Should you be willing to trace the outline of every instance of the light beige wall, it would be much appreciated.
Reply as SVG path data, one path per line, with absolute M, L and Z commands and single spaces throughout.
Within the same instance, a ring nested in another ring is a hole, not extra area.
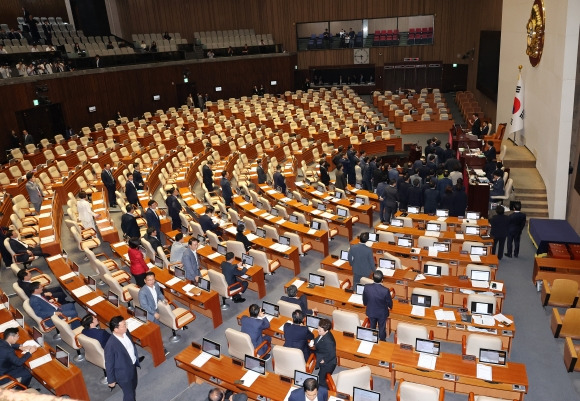
M 572 225 L 577 232 L 580 232 L 580 213 L 578 212 L 580 209 L 580 196 L 574 187 L 574 184 L 580 172 L 578 167 L 578 163 L 580 156 L 580 60 L 578 60 L 576 74 L 575 97 L 572 130 L 572 139 L 570 149 L 570 158 L 573 169 L 573 173 L 570 177 L 570 179 L 568 191 L 569 195 L 568 199 L 567 218 L 568 222 Z M 579 54 L 580 52 L 580 41 L 578 46 Z
M 536 157 L 536 166 L 546 185 L 550 218 L 562 219 L 566 218 L 569 154 L 571 139 L 572 121 L 578 45 L 578 28 L 580 21 L 580 2 L 575 0 L 545 1 L 546 13 L 546 32 L 544 52 L 540 63 L 536 68 L 531 66 L 525 53 L 526 39 L 526 26 L 532 4 L 531 0 L 511 0 L 503 2 L 501 51 L 500 58 L 499 89 L 497 107 L 497 121 L 510 121 L 515 87 L 517 81 L 518 65 L 523 65 L 522 73 L 525 89 L 525 128 L 521 140 Z

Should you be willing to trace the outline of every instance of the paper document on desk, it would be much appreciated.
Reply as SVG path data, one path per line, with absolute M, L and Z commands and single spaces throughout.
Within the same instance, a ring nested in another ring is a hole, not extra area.
M 186 292 L 190 292 L 191 290 L 195 288 L 196 287 L 192 284 L 187 284 L 181 289 Z
M 464 238 L 464 234 L 455 234 L 456 238 L 456 239 L 461 240 L 465 239 Z
M 48 225 L 49 226 L 44 226 L 39 228 L 39 232 L 40 231 L 52 230 L 53 228 L 52 226 Z
M 424 280 L 427 278 L 422 274 L 417 274 L 417 275 L 414 280 L 415 281 L 419 281 Z
M 474 169 L 473 171 L 477 174 L 475 175 L 482 176 L 486 176 L 486 173 L 481 169 Z
M 428 256 L 431 257 L 437 257 L 438 253 L 438 249 L 437 248 L 433 246 L 429 246 L 428 249 Z
M 388 230 L 389 226 L 390 225 L 380 224 L 377 227 L 378 230 Z
M 52 358 L 50 354 L 47 354 L 39 358 L 37 358 L 29 362 L 30 369 L 34 369 L 51 361 L 52 361 Z
M 470 257 L 471 261 L 476 262 L 481 262 L 481 259 L 479 255 L 470 255 Z
M 422 353 L 420 353 L 419 358 L 417 364 L 418 367 L 431 370 L 435 370 L 436 363 L 437 361 L 437 357 L 433 355 Z
M 288 323 L 292 324 L 292 321 L 289 320 L 285 322 L 279 327 L 279 330 L 283 332 L 284 330 L 284 326 L 287 322 Z
M 339 259 L 335 261 L 331 264 L 338 267 L 341 266 L 347 262 L 348 261 L 341 259 Z
M 303 280 L 298 279 L 296 280 L 292 283 L 292 284 L 296 286 L 297 288 L 301 288 L 299 287 L 305 283 L 305 281 Z
M 296 185 L 301 187 L 304 186 L 304 182 L 302 181 L 296 181 L 295 184 Z
M 508 318 L 504 315 L 500 313 L 495 315 L 494 314 L 494 319 L 503 324 L 503 323 L 512 324 L 513 322 L 512 320 Z
M 366 354 L 366 355 L 370 355 L 372 351 L 374 343 L 367 341 L 361 341 L 361 342 L 357 350 L 357 353 Z
M 40 243 L 43 244 L 49 243 L 55 241 L 55 237 L 54 235 L 50 235 L 52 236 L 43 237 L 40 239 Z
M 247 373 L 240 379 L 243 381 L 243 386 L 247 387 L 251 387 L 251 386 L 257 379 L 260 375 L 259 373 L 250 370 L 250 371 L 245 372 Z
M 473 323 L 484 326 L 493 326 L 495 325 L 495 321 L 494 317 L 486 315 L 480 315 L 474 314 L 473 316 L 472 314 Z
M 195 210 L 198 209 L 202 208 L 205 206 L 202 204 L 197 203 L 191 206 L 191 208 Z
M 322 198 L 327 201 L 329 201 L 333 199 L 336 199 L 334 198 L 333 197 L 329 195 L 329 196 L 324 197 L 326 198 Z
M 209 255 L 208 254 L 208 258 L 212 259 L 213 260 L 221 256 L 222 255 L 218 252 L 215 252 L 213 253 Z
M 37 217 L 42 218 L 47 218 L 51 216 L 51 213 L 48 213 L 46 212 L 41 214 Z
M 349 298 L 348 302 L 357 304 L 362 305 L 363 305 L 363 300 L 362 295 L 358 294 L 351 294 L 351 295 Z
M 249 203 L 245 201 L 241 201 L 243 202 L 240 202 L 240 206 L 244 206 L 248 204 Z
M 383 274 L 384 276 L 391 277 L 394 275 L 395 271 L 396 270 L 392 269 L 380 268 L 380 267 L 376 269 L 379 270 L 384 273 Z
M 323 193 L 317 190 L 316 190 L 312 192 L 313 195 L 318 196 L 322 196 L 323 194 Z
M 260 216 L 260 217 L 265 219 L 268 220 L 272 220 L 275 216 L 272 215 L 268 213 L 265 213 Z
M 59 280 L 64 281 L 70 278 L 72 278 L 76 277 L 76 273 L 75 272 L 72 272 L 68 273 L 59 277 Z
M 483 380 L 492 381 L 492 367 L 484 364 L 478 363 L 476 369 L 476 374 L 477 378 Z
M 285 223 L 286 223 L 287 220 L 282 218 L 283 219 L 278 220 L 276 223 L 281 225 Z
M 331 219 L 335 217 L 333 214 L 327 212 L 323 212 L 321 215 L 321 217 L 328 218 L 326 219 Z
M 471 286 L 475 288 L 485 288 L 485 289 L 489 288 L 489 282 L 480 280 L 471 280 Z
M 412 306 L 411 314 L 415 316 L 425 317 L 425 307 L 414 305 Z
M 71 291 L 77 298 L 79 298 L 92 292 L 94 291 L 89 287 L 90 286 L 85 285 L 83 286 L 82 286 Z
M 179 278 L 175 277 L 173 277 L 165 283 L 168 286 L 172 286 L 180 282 L 181 280 Z
M 452 311 L 448 311 L 441 309 L 434 311 L 437 320 L 440 321 L 456 321 L 454 312 Z
M 250 233 L 246 236 L 249 241 L 253 241 L 257 239 L 258 238 L 259 238 L 258 236 L 252 233 Z
M 124 242 L 119 242 L 111 245 L 115 248 L 123 245 L 128 245 Z
M 26 340 L 22 345 L 22 346 L 27 347 L 35 347 L 40 348 L 40 346 L 36 341 L 32 340 Z
M 127 327 L 127 329 L 131 332 L 132 332 L 144 324 L 144 323 L 137 319 L 133 318 L 128 318 L 130 319 L 126 319 Z
M 313 235 L 317 233 L 317 230 L 313 229 L 309 229 L 307 232 L 307 234 L 312 235 Z
M 89 306 L 92 306 L 105 300 L 102 296 L 98 296 L 85 303 Z
M 351 205 L 356 208 L 357 208 L 363 205 L 361 204 L 363 203 L 356 203 L 356 202 Z
M 275 189 L 271 189 L 267 191 L 266 192 L 266 193 L 271 195 L 276 193 L 277 191 Z
M 52 209 L 52 205 L 50 204 L 45 205 L 41 206 L 40 210 L 50 210 Z
M 439 217 L 438 216 L 437 221 L 443 222 L 447 220 L 447 217 L 445 217 L 441 216 L 443 217 Z
M 0 325 L 0 332 L 4 332 L 6 329 L 11 328 L 16 328 L 20 327 L 20 326 L 16 320 L 11 320 L 1 324 Z
M 211 360 L 212 355 L 208 353 L 204 352 L 203 352 L 191 362 L 191 364 L 197 367 L 202 367 L 210 358 Z
M 312 214 L 317 216 L 321 214 L 323 212 L 319 210 L 312 210 L 311 213 Z
M 282 199 L 281 197 L 281 201 L 285 203 L 289 202 L 292 200 L 287 197 L 283 197 Z
M 425 231 L 425 233 L 424 235 L 428 237 L 434 237 L 438 238 L 440 236 L 440 232 L 434 231 Z

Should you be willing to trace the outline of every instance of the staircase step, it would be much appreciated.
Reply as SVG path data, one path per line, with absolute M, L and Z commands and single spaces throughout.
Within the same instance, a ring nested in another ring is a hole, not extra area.
M 534 160 L 512 160 L 504 158 L 503 163 L 506 167 L 511 168 L 536 168 L 536 161 Z
M 549 214 L 547 210 L 546 211 L 533 209 L 528 209 L 522 208 L 522 210 L 521 211 L 525 213 L 528 218 L 549 218 Z
M 517 182 L 514 182 L 513 186 L 517 195 L 518 196 L 523 195 L 540 194 L 546 194 L 546 190 L 545 189 L 533 188 L 525 188 L 518 186 Z
M 524 201 L 547 201 L 547 196 L 544 194 L 536 193 L 538 194 L 522 194 L 518 187 L 517 193 L 518 192 L 516 196 L 517 200 Z

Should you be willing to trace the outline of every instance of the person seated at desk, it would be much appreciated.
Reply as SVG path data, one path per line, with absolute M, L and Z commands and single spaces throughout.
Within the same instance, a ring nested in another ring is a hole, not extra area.
M 221 235 L 222 231 L 218 223 L 214 223 L 212 216 L 215 210 L 213 206 L 207 206 L 203 215 L 201 215 L 199 219 L 199 223 L 204 233 L 209 230 L 217 234 L 217 235 Z
M 256 303 L 249 306 L 249 316 L 243 316 L 241 319 L 241 332 L 248 334 L 250 336 L 253 346 L 256 347 L 260 344 L 265 341 L 269 344 L 271 343 L 271 337 L 263 334 L 263 330 L 270 328 L 270 322 L 265 317 L 264 311 Z M 269 353 L 261 358 L 267 362 L 271 357 Z M 257 350 L 257 355 L 261 355 L 260 349 Z M 265 345 L 261 348 L 265 348 L 261 352 L 263 353 L 267 346 Z
M 328 391 L 325 386 L 320 386 L 317 380 L 313 378 L 309 378 L 303 381 L 303 388 L 299 388 L 291 392 L 288 401 L 328 401 Z
M 208 401 L 247 401 L 248 397 L 245 393 L 234 393 L 230 390 L 226 390 L 225 393 L 221 388 L 215 387 L 209 391 L 208 397 Z
M 317 329 L 318 335 L 314 342 L 314 347 L 317 359 L 316 367 L 319 368 L 319 381 L 322 387 L 327 387 L 326 378 L 327 374 L 332 374 L 337 366 L 336 347 L 336 342 L 330 329 L 332 325 L 329 319 L 324 318 L 319 321 L 319 325 Z
M 246 251 L 249 251 L 252 247 L 253 245 L 248 239 L 244 233 L 245 227 L 243 224 L 238 224 L 237 229 L 235 240 L 242 243 L 244 246 Z
M 241 263 L 235 265 L 232 263 L 235 257 L 234 252 L 227 252 L 225 258 L 226 260 L 222 262 L 220 267 L 228 285 L 228 286 L 232 286 L 234 284 L 239 284 L 230 289 L 237 290 L 241 286 L 242 290 L 241 292 L 242 294 L 246 291 L 248 286 L 248 282 L 238 278 L 247 273 L 247 268 L 243 267 Z M 240 303 L 245 302 L 245 298 L 243 298 L 239 292 L 233 296 L 234 303 Z
M 184 237 L 183 233 L 179 233 L 175 235 L 175 240 L 171 246 L 170 257 L 170 263 L 181 262 L 184 253 L 187 248 L 187 244 L 184 241 Z
M 313 340 L 314 336 L 307 326 L 304 325 L 304 314 L 299 308 L 292 313 L 292 323 L 288 322 L 284 324 L 283 328 L 285 341 L 284 344 L 285 347 L 298 348 L 303 352 L 305 361 L 307 361 L 311 353 L 311 351 L 308 345 L 309 341 Z
M 493 180 L 492 187 L 490 193 L 490 197 L 493 196 L 500 196 L 504 195 L 504 187 L 503 172 L 500 170 L 496 170 L 493 174 Z
M 154 227 L 148 227 L 147 232 L 147 233 L 144 237 L 145 240 L 149 242 L 155 252 L 158 253 L 158 248 L 160 247 L 162 248 L 162 252 L 165 251 L 165 247 L 162 244 L 159 237 L 158 236 L 158 232 L 156 228 Z
M 297 295 L 298 291 L 296 285 L 290 285 L 286 291 L 287 295 L 281 297 L 281 300 L 287 302 L 295 304 L 300 306 L 301 311 L 306 315 L 310 315 L 318 313 L 316 308 L 308 309 L 307 304 L 307 298 L 305 294 L 302 294 L 299 298 Z
M 10 247 L 16 256 L 16 261 L 19 263 L 25 263 L 29 261 L 32 256 L 39 256 L 46 257 L 50 255 L 41 251 L 40 245 L 32 247 L 23 242 L 19 238 L 18 231 L 14 230 L 7 230 L 7 236 L 9 239 L 9 243 Z
M 71 324 L 71 329 L 73 330 L 80 326 L 77 312 L 74 303 L 68 303 L 60 305 L 43 297 L 42 292 L 43 290 L 39 282 L 33 282 L 31 285 L 32 291 L 32 295 L 29 300 L 30 306 L 34 311 L 36 315 L 43 319 L 47 319 L 46 324 L 47 327 L 53 327 L 54 325 L 51 319 L 48 319 L 57 312 L 63 315 L 68 319 L 74 319 Z
M 98 341 L 103 349 L 107 342 L 110 337 L 110 333 L 100 327 L 100 323 L 97 318 L 97 317 L 89 313 L 81 319 L 81 324 L 83 327 L 81 334 L 85 335 Z
M 0 375 L 9 375 L 15 378 L 20 378 L 20 383 L 27 387 L 29 386 L 32 379 L 32 375 L 28 369 L 23 364 L 28 360 L 37 349 L 37 346 L 24 346 L 17 343 L 19 336 L 18 328 L 8 328 L 3 333 L 3 340 L 0 341 Z M 15 350 L 19 350 L 23 353 L 21 357 L 16 356 Z M 0 382 L 0 384 L 4 384 L 10 379 L 5 379 Z
M 487 160 L 495 160 L 496 158 L 497 153 L 495 148 L 494 146 L 494 142 L 492 141 L 488 141 L 487 144 L 489 146 L 487 150 L 482 153 L 486 156 Z
M 29 298 L 31 297 L 33 292 L 32 287 L 33 282 L 30 281 L 32 276 L 29 270 L 25 269 L 20 269 L 17 274 L 17 282 L 20 287 Z M 46 297 L 51 297 L 56 299 L 58 303 L 62 304 L 66 302 L 66 294 L 60 286 L 50 287 L 52 288 L 43 287 L 42 295 Z

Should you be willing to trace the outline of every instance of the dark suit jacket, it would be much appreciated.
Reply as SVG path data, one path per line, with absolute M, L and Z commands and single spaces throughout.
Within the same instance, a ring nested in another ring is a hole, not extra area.
M 353 273 L 360 276 L 364 277 L 368 277 L 375 269 L 375 263 L 372 249 L 364 244 L 360 243 L 355 245 L 351 246 L 348 254 L 348 258 L 350 265 L 351 263 Z
M 311 352 L 308 346 L 308 342 L 314 339 L 314 335 L 310 331 L 308 327 L 290 323 L 284 323 L 284 334 L 285 340 L 284 345 L 285 347 L 298 348 L 303 352 L 305 361 L 307 361 L 309 356 Z
M 168 209 L 168 213 L 172 220 L 178 219 L 179 221 L 179 213 L 182 209 L 182 206 L 174 195 L 169 195 L 166 199 L 166 204 Z
M 346 176 L 345 178 L 344 167 L 343 170 L 336 170 L 335 175 L 335 187 L 339 189 L 346 189 L 347 183 Z
M 303 401 L 307 398 L 305 396 L 305 392 L 304 388 L 299 388 L 295 390 L 290 394 L 288 401 Z M 327 401 L 328 399 L 328 391 L 326 387 L 321 386 L 320 385 L 318 389 L 317 400 L 315 401 Z
M 227 178 L 223 177 L 220 182 L 222 190 L 222 197 L 226 200 L 230 200 L 233 195 L 230 182 Z
M 29 256 L 26 251 L 30 249 L 30 247 L 24 245 L 18 241 L 12 238 L 9 239 L 9 244 L 11 248 L 15 254 L 23 254 L 16 257 L 18 258 L 16 258 L 18 262 L 24 262 L 28 261 L 29 257 Z
M 267 175 L 262 166 L 261 165 L 257 167 L 258 183 L 258 184 L 262 184 L 266 182 L 267 180 Z
M 478 119 L 474 121 L 471 131 L 473 135 L 480 136 L 481 136 L 481 123 L 480 119 Z
M 286 191 L 286 186 L 285 179 L 282 173 L 278 172 L 275 172 L 273 176 L 275 188 L 280 187 L 282 188 L 282 192 L 285 193 Z
M 242 232 L 237 232 L 236 235 L 235 240 L 239 242 L 243 243 L 244 247 L 245 247 L 246 251 L 250 249 L 252 246 L 252 245 L 251 241 L 249 241 L 245 234 L 241 233 Z
M 490 196 L 500 196 L 504 195 L 504 181 L 502 177 L 500 177 L 495 181 L 493 181 L 492 187 L 490 192 Z
M 123 232 L 129 237 L 135 237 L 140 238 L 140 231 L 137 222 L 136 218 L 132 215 L 128 213 L 124 213 L 122 217 L 121 226 Z
M 526 222 L 526 214 L 522 212 L 515 212 L 509 215 L 509 226 L 508 233 L 514 235 L 518 234 L 522 232 L 525 226 Z
M 366 315 L 375 318 L 386 318 L 389 314 L 389 309 L 393 307 L 390 291 L 380 283 L 374 283 L 365 285 L 363 296 L 363 303 L 366 307 Z
M 20 358 L 16 356 L 15 351 L 19 348 L 19 344 L 10 345 L 9 343 L 4 340 L 0 340 L 0 375 L 9 374 L 10 370 L 24 365 L 25 361 L 31 357 L 31 353 L 27 353 L 23 354 Z
M 204 234 L 207 230 L 214 231 L 219 227 L 219 225 L 213 222 L 210 216 L 206 214 L 202 214 L 199 219 L 199 223 L 201 227 L 204 232 Z
M 270 328 L 270 324 L 268 320 L 259 318 L 254 318 L 247 316 L 243 316 L 241 319 L 241 331 L 249 335 L 253 344 L 256 348 L 263 340 L 262 330 Z
M 139 171 L 135 170 L 133 172 L 133 182 L 137 188 L 137 190 L 141 190 L 144 189 L 144 181 L 142 175 Z
M 24 145 L 33 144 L 34 144 L 34 137 L 30 134 L 26 134 L 24 138 Z
M 326 168 L 324 167 L 320 167 L 320 180 L 323 184 L 328 185 L 330 184 L 330 177 Z
M 504 238 L 507 236 L 509 227 L 509 216 L 503 214 L 501 215 L 497 214 L 492 217 L 489 221 L 491 226 L 491 230 L 490 235 L 494 238 Z
M 214 182 L 213 179 L 213 173 L 210 167 L 206 164 L 207 165 L 204 165 L 202 169 L 203 181 L 208 191 L 213 191 Z
M 238 270 L 237 265 L 234 265 L 226 261 L 221 263 L 221 269 L 224 276 L 228 285 L 233 284 L 237 282 L 237 277 L 242 275 L 246 273 L 248 269 L 244 268 L 242 270 Z
M 281 300 L 287 302 L 295 304 L 299 306 L 302 312 L 306 315 L 310 315 L 312 314 L 312 310 L 307 308 L 307 298 L 305 294 L 303 294 L 298 298 L 293 298 L 286 296 L 285 295 L 281 297 Z
M 111 335 L 104 349 L 105 355 L 106 375 L 108 383 L 119 382 L 127 382 L 131 383 L 136 373 L 130 356 L 122 343 L 115 335 Z M 135 365 L 139 368 L 139 355 L 136 347 L 133 343 L 136 360 Z M 127 336 L 132 340 L 131 336 L 128 331 Z
M 57 310 L 52 304 L 45 300 L 40 297 L 34 295 L 30 297 L 29 302 L 31 307 L 39 318 L 44 319 L 51 317 Z M 52 325 L 52 322 L 48 323 L 48 324 Z
M 424 212 L 427 213 L 435 213 L 439 203 L 440 197 L 440 192 L 436 189 L 430 189 L 432 188 L 425 190 L 424 197 Z
M 133 182 L 127 181 L 125 188 L 125 194 L 127 198 L 128 202 L 134 205 L 138 205 L 139 204 L 139 200 L 137 194 L 137 189 Z
M 317 366 L 320 366 L 322 360 L 324 365 L 331 365 L 337 363 L 336 354 L 336 342 L 333 336 L 331 331 L 329 331 L 321 337 L 320 336 L 315 339 L 315 349 L 317 360 Z
M 145 213 L 145 217 L 147 222 L 147 226 L 155 228 L 159 236 L 161 232 L 160 219 L 159 217 L 153 209 L 147 208 L 146 212 Z
M 82 330 L 82 334 L 87 335 L 85 336 L 98 340 L 101 345 L 103 349 L 104 349 L 111 335 L 110 333 L 103 329 L 97 328 L 86 328 Z
M 112 170 L 110 173 L 104 169 L 101 173 L 101 180 L 105 186 L 109 190 L 115 190 L 116 186 L 115 180 L 112 174 Z
M 157 252 L 157 248 L 162 245 L 158 237 L 154 237 L 149 235 L 145 235 L 144 239 L 149 242 L 155 252 Z

